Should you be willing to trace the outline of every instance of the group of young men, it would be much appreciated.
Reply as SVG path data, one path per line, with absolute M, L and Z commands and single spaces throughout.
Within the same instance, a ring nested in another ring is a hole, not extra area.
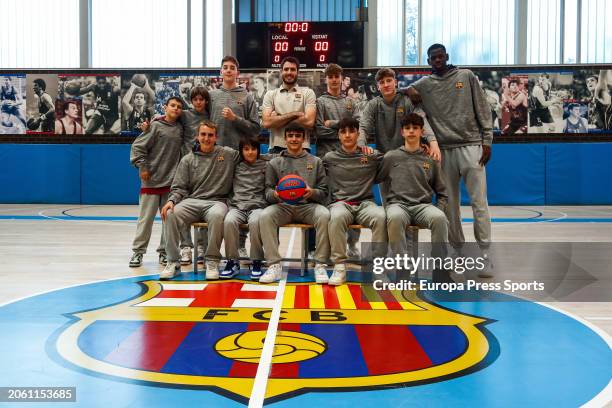
M 269 155 L 261 155 L 257 137 L 260 130 L 256 103 L 251 95 L 237 85 L 238 63 L 234 57 L 225 57 L 222 62 L 223 87 L 211 92 L 208 109 L 211 117 L 197 123 L 181 119 L 182 105 L 180 98 L 169 98 L 164 118 L 153 122 L 133 143 L 131 160 L 139 169 L 142 182 L 139 223 L 130 266 L 140 266 L 147 246 L 155 213 L 160 209 L 164 225 L 160 247 L 160 261 L 167 264 L 160 277 L 167 280 L 180 273 L 180 241 L 187 241 L 191 224 L 197 221 L 208 222 L 205 253 L 207 279 L 232 278 L 239 273 L 240 224 L 248 224 L 253 278 L 267 284 L 281 278 L 278 227 L 291 222 L 302 222 L 315 225 L 315 282 L 337 285 L 346 282 L 347 242 L 348 225 L 355 223 L 371 229 L 373 242 L 386 254 L 387 242 L 392 253 L 407 253 L 406 229 L 410 224 L 432 229 L 432 241 L 439 254 L 444 254 L 448 240 L 459 251 L 465 240 L 461 226 L 459 182 L 464 179 L 472 203 L 476 241 L 485 251 L 490 242 L 490 223 L 486 193 L 485 166 L 491 155 L 491 114 L 485 95 L 473 73 L 450 65 L 444 45 L 436 44 L 427 50 L 433 74 L 423 78 L 404 91 L 398 92 L 394 70 L 383 68 L 376 73 L 376 80 L 381 96 L 370 101 L 358 118 L 351 99 L 342 94 L 342 68 L 331 63 L 325 71 L 327 92 L 317 99 L 311 89 L 297 85 L 299 62 L 291 56 L 281 62 L 282 85 L 264 95 L 261 124 L 270 130 Z M 306 181 L 306 193 L 299 202 L 290 204 L 282 201 L 276 191 L 277 182 L 288 174 L 297 174 Z M 219 273 L 220 249 L 224 239 L 227 262 L 224 270 Z M 373 193 L 374 184 L 379 184 L 384 206 L 376 205 Z M 348 234 L 348 244 L 354 246 L 359 237 L 354 234 Z M 317 157 L 309 153 L 316 136 Z M 326 267 L 331 260 L 333 272 L 329 278 Z M 268 267 L 264 274 L 261 262 L 265 260 Z M 366 145 L 373 140 L 375 149 Z

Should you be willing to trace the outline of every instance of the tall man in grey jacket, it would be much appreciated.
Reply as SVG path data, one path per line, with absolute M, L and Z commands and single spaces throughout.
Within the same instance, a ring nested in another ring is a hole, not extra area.
M 269 265 L 268 269 L 260 279 L 263 284 L 280 280 L 282 269 L 280 263 L 278 228 L 282 225 L 293 221 L 310 223 L 315 226 L 316 234 L 315 267 L 314 272 L 317 283 L 327 283 L 329 278 L 325 267 L 329 254 L 328 222 L 330 217 L 328 209 L 324 206 L 328 195 L 326 178 L 322 160 L 304 150 L 305 130 L 297 125 L 291 125 L 285 129 L 285 141 L 287 149 L 282 151 L 280 155 L 271 160 L 266 169 L 266 200 L 273 204 L 264 209 L 259 222 L 266 260 Z M 290 174 L 296 174 L 303 178 L 307 184 L 305 196 L 296 204 L 288 204 L 281 201 L 276 191 L 276 187 L 280 178 Z
M 175 276 L 180 272 L 179 256 L 179 230 L 195 222 L 203 220 L 208 223 L 208 247 L 205 255 L 206 263 L 206 279 L 219 279 L 218 265 L 221 258 L 220 248 L 223 238 L 224 219 L 228 209 L 226 202 L 232 187 L 232 183 L 235 167 L 239 160 L 238 152 L 228 147 L 216 146 L 216 126 L 213 122 L 205 121 L 199 126 L 197 143 L 192 152 L 181 159 L 172 184 L 172 188 L 167 202 L 162 209 L 162 218 L 165 222 L 167 240 L 166 245 L 166 251 L 168 255 L 168 262 L 165 269 L 160 275 L 160 279 L 169 279 Z
M 153 122 L 148 130 L 137 137 L 131 146 L 130 159 L 131 163 L 138 168 L 141 181 L 141 187 L 139 199 L 139 215 L 136 234 L 133 243 L 133 254 L 129 264 L 130 268 L 141 266 L 143 256 L 146 251 L 150 238 L 153 224 L 157 211 L 161 209 L 168 197 L 177 166 L 181 158 L 181 151 L 188 146 L 190 141 L 185 138 L 182 125 L 177 122 L 182 112 L 182 100 L 177 97 L 170 97 L 164 106 L 165 110 L 165 116 L 159 120 Z M 165 238 L 163 229 L 161 239 L 158 249 L 160 263 L 166 263 Z
M 487 249 L 491 240 L 491 229 L 487 198 L 485 166 L 491 157 L 491 146 L 493 137 L 491 111 L 485 94 L 472 71 L 458 68 L 448 64 L 449 57 L 444 46 L 440 44 L 434 44 L 428 48 L 428 62 L 433 70 L 433 74 L 420 79 L 407 89 L 415 103 L 422 97 L 422 104 L 434 131 L 442 152 L 442 168 L 446 177 L 449 200 L 446 213 L 449 220 L 449 240 L 455 249 L 460 249 L 465 241 L 461 225 L 460 202 L 460 180 L 464 180 L 470 198 L 474 219 L 474 232 L 476 240 L 482 249 Z

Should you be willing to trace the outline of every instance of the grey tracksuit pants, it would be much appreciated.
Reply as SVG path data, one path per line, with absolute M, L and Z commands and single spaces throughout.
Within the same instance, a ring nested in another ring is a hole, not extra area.
M 460 248 L 465 241 L 461 223 L 460 206 L 461 202 L 460 191 L 460 181 L 463 179 L 470 198 L 474 220 L 473 226 L 476 240 L 481 248 L 489 247 L 491 240 L 491 227 L 487 196 L 486 175 L 485 168 L 477 164 L 482 154 L 482 145 L 460 147 L 442 150 L 442 169 L 445 175 L 447 183 L 448 203 L 446 212 L 449 222 L 449 241 L 453 247 Z
M 248 224 L 249 228 L 250 244 L 250 260 L 264 260 L 264 255 L 260 232 L 259 219 L 264 209 L 258 209 L 247 211 L 243 211 L 236 208 L 231 208 L 227 214 L 224 221 L 224 228 L 225 254 L 228 259 L 237 260 L 239 257 L 238 249 L 242 240 L 240 235 L 240 224 Z
M 410 225 L 415 225 L 426 228 L 431 230 L 431 237 L 434 250 L 434 255 L 445 256 L 444 244 L 448 241 L 448 221 L 444 212 L 433 205 L 429 204 L 408 205 L 406 204 L 395 203 L 386 206 L 388 236 L 391 255 L 408 253 L 406 234 L 406 228 Z
M 328 209 L 321 204 L 313 203 L 291 205 L 282 203 L 271 205 L 264 209 L 260 217 L 260 229 L 266 261 L 270 265 L 280 262 L 282 258 L 279 253 L 279 247 L 278 228 L 283 225 L 292 222 L 302 222 L 315 225 L 316 235 L 315 259 L 317 263 L 327 263 L 330 252 L 328 232 L 328 225 L 330 217 Z
M 203 221 L 208 223 L 208 244 L 205 256 L 206 261 L 219 261 L 221 258 L 220 247 L 223 240 L 223 235 L 224 219 L 228 210 L 227 206 L 224 202 L 203 200 L 191 198 L 188 198 L 175 205 L 173 212 L 169 210 L 165 225 L 166 233 L 166 250 L 169 262 L 178 262 L 179 258 L 179 237 L 181 229 L 188 228 L 193 222 Z
M 136 232 L 132 247 L 134 253 L 138 253 L 145 254 L 150 240 L 154 220 L 156 215 L 166 203 L 169 194 L 140 194 L 139 199 L 139 215 Z M 165 253 L 165 247 L 166 239 L 163 227 L 160 243 L 157 252 L 161 253 Z
M 337 202 L 330 205 L 330 219 L 328 227 L 328 232 L 331 250 L 331 260 L 333 264 L 345 263 L 347 259 L 346 238 L 349 225 L 353 223 L 360 224 L 372 230 L 372 242 L 385 243 L 387 238 L 386 223 L 386 217 L 384 208 L 371 201 L 365 201 L 357 205 L 351 205 L 344 202 Z

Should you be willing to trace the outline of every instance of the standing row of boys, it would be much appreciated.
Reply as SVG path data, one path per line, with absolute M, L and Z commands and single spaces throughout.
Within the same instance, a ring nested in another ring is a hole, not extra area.
M 292 56 L 281 61 L 282 86 L 264 96 L 262 125 L 270 130 L 269 155 L 261 155 L 256 137 L 260 129 L 256 103 L 252 96 L 237 84 L 238 61 L 229 55 L 222 60 L 223 87 L 209 93 L 196 86 L 191 95 L 195 110 L 182 112 L 182 100 L 174 97 L 166 101 L 164 118 L 153 121 L 132 145 L 131 161 L 139 170 L 142 182 L 139 219 L 130 266 L 140 266 L 147 247 L 155 214 L 161 210 L 164 227 L 159 250 L 161 263 L 166 263 L 160 278 L 169 279 L 180 273 L 180 265 L 191 262 L 190 224 L 199 221 L 208 222 L 208 233 L 203 236 L 207 279 L 232 278 L 240 272 L 239 254 L 244 245 L 239 232 L 240 223 L 249 225 L 252 278 L 265 283 L 280 280 L 281 274 L 278 227 L 292 221 L 313 224 L 316 232 L 314 279 L 319 283 L 342 284 L 346 281 L 347 241 L 348 225 L 356 223 L 371 229 L 373 243 L 388 243 L 392 253 L 407 253 L 406 226 L 417 225 L 432 230 L 432 239 L 437 255 L 443 255 L 448 240 L 458 252 L 465 241 L 461 227 L 459 182 L 464 179 L 474 214 L 474 230 L 477 243 L 484 251 L 490 245 L 490 226 L 486 190 L 485 166 L 491 155 L 492 119 L 485 95 L 473 73 L 448 64 L 448 55 L 443 45 L 435 44 L 428 49 L 428 59 L 434 74 L 423 78 L 402 92 L 398 92 L 394 70 L 383 68 L 376 73 L 376 80 L 381 96 L 370 101 L 359 119 L 355 117 L 351 99 L 341 95 L 342 68 L 331 63 L 325 71 L 327 92 L 317 100 L 312 89 L 298 86 L 299 62 Z M 281 202 L 275 189 L 279 180 L 287 174 L 297 174 L 307 182 L 306 194 L 296 205 Z M 384 208 L 374 202 L 372 187 L 380 182 Z M 227 264 L 219 274 L 220 248 L 224 239 Z M 316 133 L 318 157 L 309 154 L 311 138 Z M 332 276 L 328 277 L 326 265 L 330 259 L 334 266 Z M 349 245 L 354 246 L 359 236 L 349 235 Z M 264 258 L 268 266 L 264 274 L 261 267 Z M 375 150 L 365 144 L 374 140 Z M 429 146 L 421 145 L 422 136 Z

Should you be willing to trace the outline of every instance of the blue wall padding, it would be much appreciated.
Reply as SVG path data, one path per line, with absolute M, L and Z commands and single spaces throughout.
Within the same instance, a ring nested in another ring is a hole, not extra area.
M 0 144 L 0 203 L 79 203 L 81 199 L 80 192 L 80 145 L 34 145 L 12 144 Z
M 589 143 L 587 144 L 551 144 L 547 145 L 546 168 L 546 188 L 547 192 L 546 201 L 548 205 L 612 205 L 612 143 Z
M 81 145 L 81 196 L 82 204 L 137 204 L 140 186 L 138 170 L 129 163 L 130 145 Z
M 545 164 L 546 144 L 495 144 L 492 149 L 492 157 L 486 168 L 487 174 L 487 189 L 489 203 L 497 205 L 545 205 Z M 469 205 L 469 196 L 462 182 L 462 205 Z
M 140 185 L 137 172 L 129 163 L 129 145 L 46 145 L 0 144 L 0 203 L 120 204 L 137 204 Z M 554 144 L 497 144 L 493 146 L 493 157 L 487 168 L 488 193 L 490 205 L 612 205 L 612 143 L 592 143 Z M 467 195 L 463 192 L 463 204 L 468 204 Z

